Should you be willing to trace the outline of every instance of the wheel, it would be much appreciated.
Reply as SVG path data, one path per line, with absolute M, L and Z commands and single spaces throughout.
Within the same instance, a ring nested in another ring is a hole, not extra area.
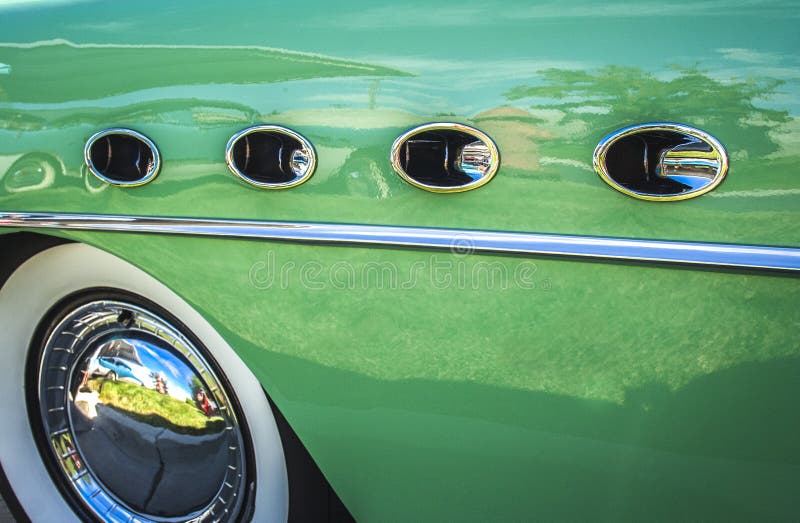
M 0 461 L 11 488 L 27 516 L 34 521 L 239 521 L 286 521 L 288 506 L 288 487 L 282 447 L 270 406 L 257 379 L 213 328 L 181 298 L 139 269 L 107 253 L 83 244 L 67 244 L 44 250 L 19 266 L 0 291 L 0 328 L 6 335 L 4 366 L 0 366 L 0 394 L 6 427 L 0 433 Z M 91 367 L 99 357 L 111 358 L 119 371 L 110 370 L 103 380 Z

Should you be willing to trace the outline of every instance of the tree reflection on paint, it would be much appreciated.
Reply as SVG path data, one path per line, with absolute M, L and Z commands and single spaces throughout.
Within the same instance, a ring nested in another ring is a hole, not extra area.
M 746 149 L 751 154 L 767 154 L 779 148 L 769 135 L 769 131 L 790 120 L 788 112 L 755 106 L 758 100 L 764 100 L 777 93 L 782 81 L 770 78 L 721 80 L 710 76 L 709 72 L 696 67 L 671 66 L 674 75 L 667 77 L 647 72 L 639 68 L 612 65 L 593 70 L 548 69 L 540 72 L 541 85 L 518 86 L 505 93 L 509 100 L 531 98 L 535 109 L 556 109 L 565 113 L 559 124 L 589 120 L 587 113 L 591 115 L 592 128 L 609 132 L 623 125 L 652 121 L 675 121 L 714 130 L 735 127 L 737 132 L 726 133 L 731 137 L 728 147 Z

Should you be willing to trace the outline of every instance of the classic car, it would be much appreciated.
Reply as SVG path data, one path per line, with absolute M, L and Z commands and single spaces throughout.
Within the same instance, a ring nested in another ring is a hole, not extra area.
M 96 364 L 98 364 L 96 373 L 115 382 L 118 379 L 126 379 L 144 385 L 144 381 L 140 379 L 136 376 L 130 363 L 121 358 L 113 357 L 99 357 Z M 91 362 L 88 367 L 91 368 Z
M 228 522 L 249 521 L 797 520 L 800 510 L 800 176 L 800 48 L 797 1 L 554 2 L 530 1 L 333 2 L 10 0 L 0 1 L 0 409 L 0 488 L 18 521 Z M 114 357 L 137 379 L 113 379 L 96 367 Z

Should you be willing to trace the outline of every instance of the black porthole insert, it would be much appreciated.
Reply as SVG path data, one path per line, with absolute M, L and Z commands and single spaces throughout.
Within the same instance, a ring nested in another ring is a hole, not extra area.
M 130 129 L 115 128 L 105 130 L 95 134 L 87 142 L 85 148 L 85 161 L 90 171 L 97 177 L 107 183 L 120 186 L 137 186 L 145 184 L 152 180 L 157 175 L 160 168 L 160 155 L 153 141 L 142 134 Z
M 229 141 L 226 148 L 226 161 L 230 170 L 245 182 L 260 188 L 279 189 L 294 187 L 308 180 L 314 172 L 316 161 L 316 154 L 310 142 L 300 134 L 283 127 L 272 125 L 261 125 L 242 130 L 235 134 Z
M 622 193 L 637 199 L 652 201 L 675 201 L 697 197 L 714 189 L 724 180 L 728 169 L 728 156 L 722 144 L 711 135 L 701 130 L 677 123 L 663 122 L 654 122 L 627 127 L 614 132 L 603 138 L 595 149 L 593 160 L 595 169 L 605 183 Z
M 407 182 L 419 188 L 432 192 L 444 193 L 465 191 L 479 187 L 489 182 L 497 171 L 500 162 L 497 148 L 493 141 L 484 133 L 466 125 L 454 123 L 430 123 L 410 130 L 396 139 L 392 147 L 391 160 L 395 171 Z

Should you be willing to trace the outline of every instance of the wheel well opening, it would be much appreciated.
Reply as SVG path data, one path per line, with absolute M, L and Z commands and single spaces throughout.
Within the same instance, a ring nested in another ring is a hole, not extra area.
M 0 257 L 0 287 L 2 287 L 13 272 L 29 258 L 42 251 L 55 246 L 68 243 L 72 243 L 72 241 L 67 239 L 44 234 L 25 232 L 0 235 L 0 250 L 3 254 Z

